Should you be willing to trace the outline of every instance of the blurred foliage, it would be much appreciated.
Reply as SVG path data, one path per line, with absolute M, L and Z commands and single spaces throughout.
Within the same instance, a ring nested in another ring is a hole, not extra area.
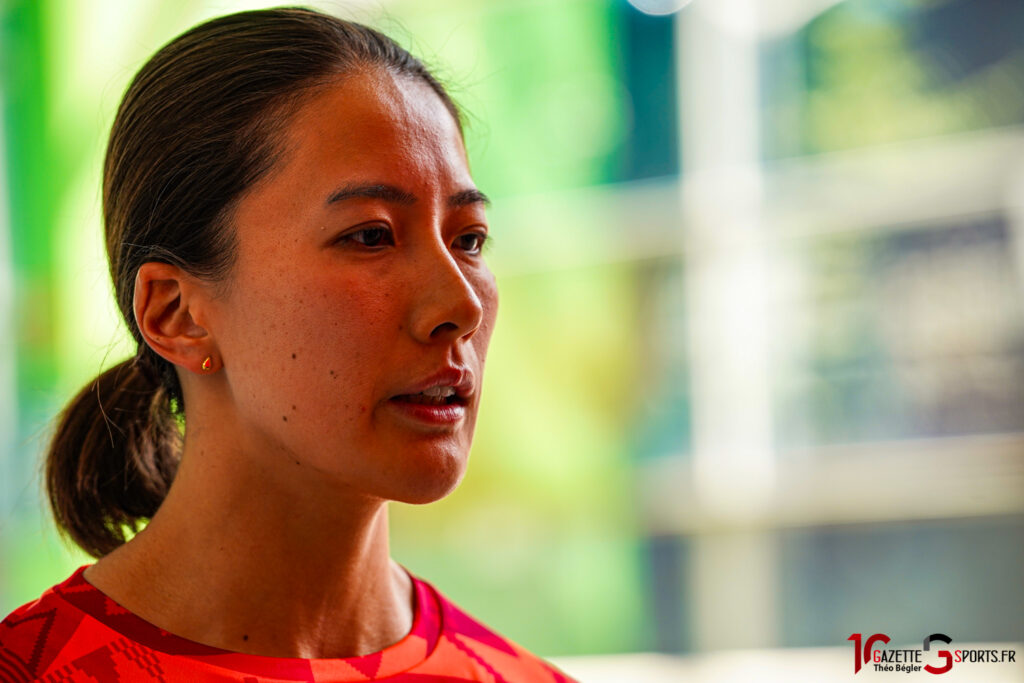
M 622 97 L 615 52 L 608 48 L 617 42 L 616 26 L 611 21 L 614 2 L 579 0 L 544 3 L 497 0 L 483 4 L 469 0 L 445 0 L 427 3 L 404 0 L 390 5 L 380 25 L 432 64 L 440 65 L 439 74 L 469 115 L 468 145 L 476 181 L 491 194 L 517 194 L 555 190 L 605 182 L 611 178 L 623 132 Z

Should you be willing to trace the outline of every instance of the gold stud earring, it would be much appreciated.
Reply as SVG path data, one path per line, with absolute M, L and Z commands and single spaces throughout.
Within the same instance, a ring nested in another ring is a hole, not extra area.
M 211 371 L 212 365 L 212 356 L 207 356 L 203 361 L 201 365 L 201 369 L 205 372 Z

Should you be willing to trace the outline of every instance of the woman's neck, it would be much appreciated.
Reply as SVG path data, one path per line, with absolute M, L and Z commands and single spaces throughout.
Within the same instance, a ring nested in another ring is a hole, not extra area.
M 413 585 L 407 573 L 389 558 L 387 503 L 326 483 L 313 472 L 305 482 L 301 477 L 269 477 L 250 461 L 233 468 L 231 454 L 207 459 L 187 449 L 171 492 L 147 528 L 85 572 L 87 580 L 131 612 L 175 635 L 227 650 L 271 656 L 314 658 L 359 656 L 380 650 L 398 641 L 412 629 Z

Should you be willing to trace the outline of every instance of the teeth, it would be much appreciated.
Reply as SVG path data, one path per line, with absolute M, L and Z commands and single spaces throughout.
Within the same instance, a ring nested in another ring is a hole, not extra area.
M 448 386 L 439 386 L 437 387 L 433 387 L 422 392 L 421 393 L 426 396 L 438 398 L 446 398 L 455 394 L 455 390 L 454 387 Z

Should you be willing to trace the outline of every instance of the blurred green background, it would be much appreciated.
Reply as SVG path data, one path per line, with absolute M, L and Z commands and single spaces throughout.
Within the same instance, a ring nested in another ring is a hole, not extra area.
M 883 632 L 908 643 L 940 630 L 961 641 L 1024 641 L 1024 289 L 1024 5 L 996 0 L 707 0 L 628 3 L 624 0 L 397 0 L 308 4 L 382 28 L 431 64 L 469 115 L 467 139 L 475 180 L 493 198 L 491 262 L 503 298 L 469 475 L 451 497 L 425 508 L 392 504 L 393 555 L 479 617 L 544 656 L 642 652 L 692 653 L 737 648 L 842 646 L 850 632 Z M 0 611 L 7 612 L 60 580 L 87 559 L 59 542 L 40 496 L 39 461 L 54 416 L 67 399 L 103 368 L 131 354 L 113 302 L 102 246 L 99 195 L 102 149 L 120 96 L 135 70 L 162 44 L 204 18 L 272 3 L 219 0 L 0 0 L 0 490 Z

